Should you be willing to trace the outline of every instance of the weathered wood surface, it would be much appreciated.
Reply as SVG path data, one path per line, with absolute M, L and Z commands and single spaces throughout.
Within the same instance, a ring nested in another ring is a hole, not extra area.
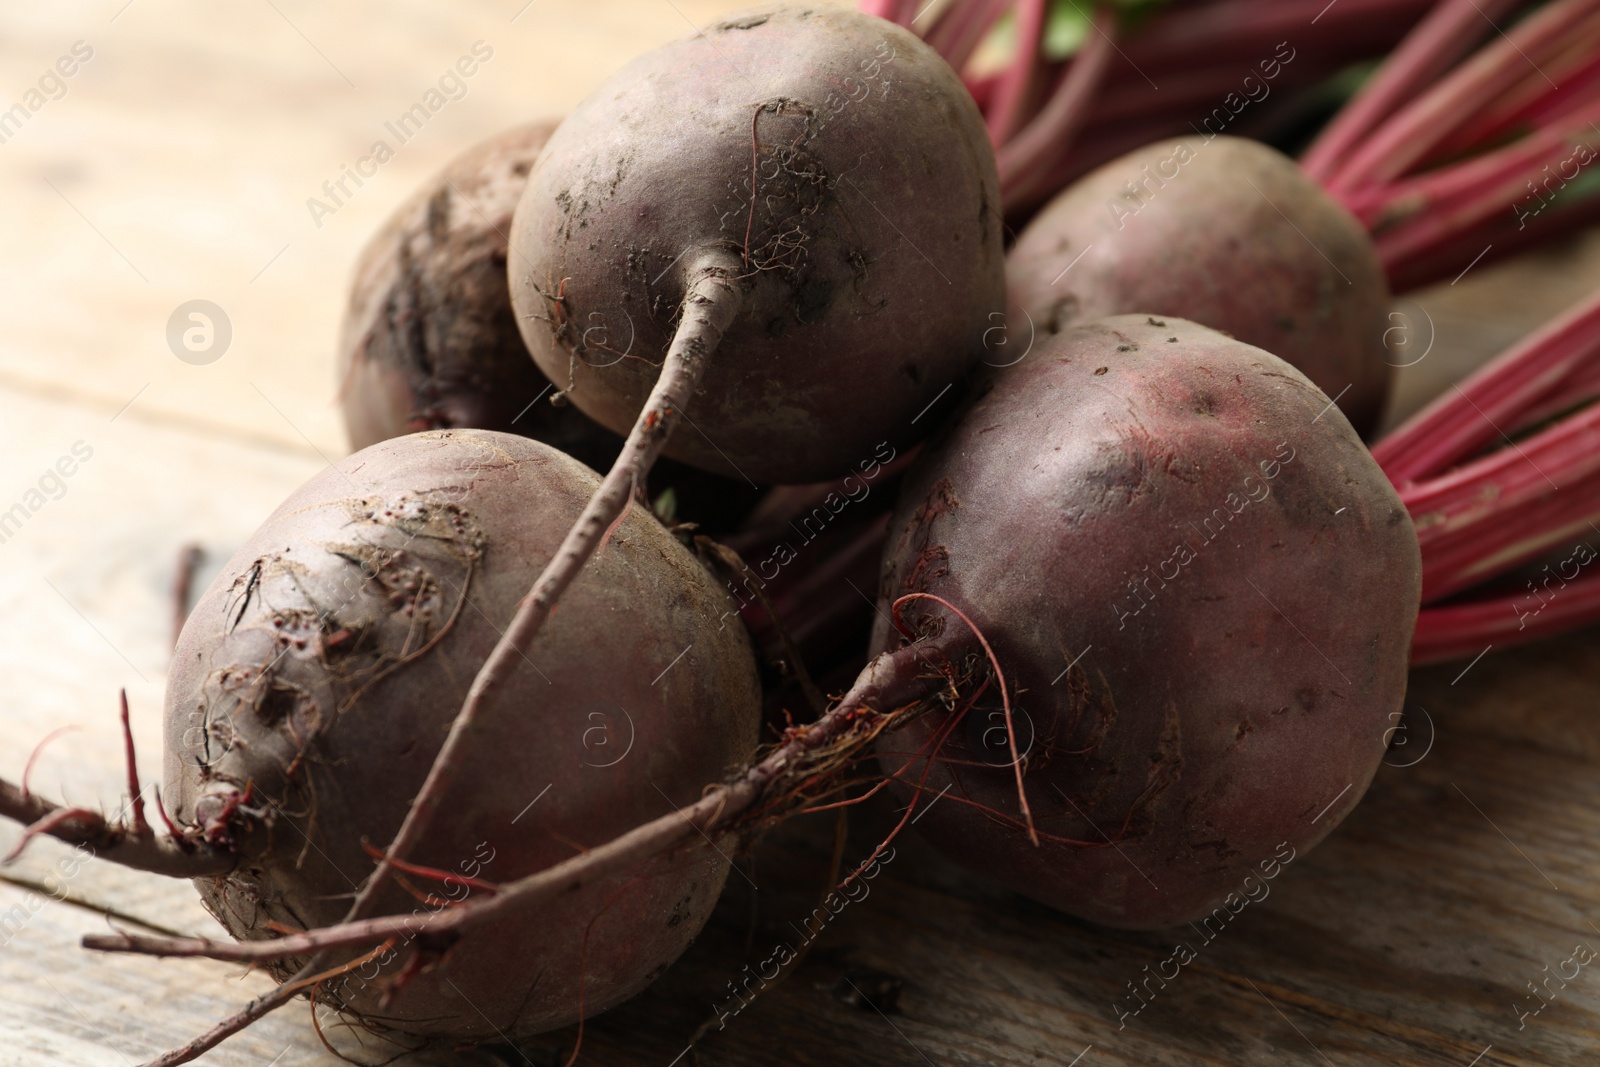
M 743 4 L 721 0 L 512 0 L 443 6 L 403 3 L 184 5 L 109 0 L 7 11 L 0 94 L 20 94 L 79 39 L 95 56 L 0 149 L 0 189 L 7 203 L 0 336 L 0 512 L 21 499 L 80 440 L 94 452 L 0 548 L 0 660 L 7 686 L 0 722 L 0 774 L 15 778 L 38 740 L 68 723 L 84 727 L 46 748 L 32 775 L 40 791 L 115 810 L 123 785 L 114 693 L 129 688 L 146 780 L 156 777 L 171 581 L 180 546 L 196 540 L 209 551 L 202 583 L 287 492 L 341 452 L 330 360 L 347 272 L 361 241 L 416 182 L 469 142 L 519 120 L 561 112 L 627 57 Z M 1327 845 L 1295 862 L 1209 944 L 1121 1030 L 1116 1006 L 1135 1007 L 1127 988 L 1172 954 L 1172 936 L 1116 934 L 1072 922 L 947 867 L 909 835 L 863 900 L 829 923 L 793 976 L 711 1031 L 697 1049 L 702 1064 L 1245 1064 L 1567 1065 L 1600 1062 L 1600 976 L 1585 968 L 1520 1030 L 1516 1010 L 1537 1006 L 1528 990 L 1585 943 L 1600 947 L 1600 657 L 1589 634 L 1548 646 L 1416 675 L 1408 743 L 1374 789 Z M 109 922 L 185 932 L 216 931 L 189 886 L 88 865 L 62 881 L 63 848 L 45 841 L 0 874 L 0 1065 L 130 1063 L 188 1038 L 268 985 L 221 964 L 90 957 L 75 941 Z M 587 1026 L 583 1064 L 689 1064 L 688 1037 L 801 922 L 820 891 L 832 829 L 823 823 L 796 827 L 758 849 L 748 883 L 738 874 L 702 941 L 649 993 Z M 1396 407 L 1407 408 L 1597 283 L 1600 261 L 1592 241 L 1507 270 L 1489 268 L 1400 304 L 1397 364 L 1434 350 L 1405 374 Z M 478 39 L 496 53 L 415 140 L 317 227 L 305 205 Z M 299 1003 L 204 1058 L 215 1065 L 331 1065 Z M 163 337 L 171 310 L 193 297 L 216 301 L 231 317 L 235 338 L 224 358 L 203 367 L 177 361 Z M 539 1067 L 565 1062 L 570 1031 L 494 1055 Z M 864 855 L 885 815 L 858 817 L 846 858 Z M 491 1054 L 435 1050 L 406 1063 L 488 1063 Z
M 1589 634 L 1540 651 L 1485 660 L 1451 689 L 1461 665 L 1418 673 L 1413 690 L 1436 728 L 1429 751 L 1428 719 L 1418 715 L 1363 803 L 1325 845 L 1291 864 L 1219 933 L 1127 934 L 1091 928 L 953 873 L 909 836 L 864 901 L 844 908 L 797 972 L 704 1039 L 697 1050 L 705 1067 L 766 1064 L 1032 1064 L 1161 1065 L 1401 1064 L 1410 1067 L 1587 1064 L 1600 1057 L 1600 976 L 1591 963 L 1521 1028 L 1518 1015 L 1539 1006 L 1526 986 L 1560 967 L 1580 943 L 1600 948 L 1600 863 L 1594 839 L 1600 788 L 1591 749 L 1600 738 L 1593 693 L 1570 689 L 1571 673 L 1600 674 L 1600 657 Z M 817 901 L 779 884 L 778 871 L 791 866 L 820 881 L 826 862 L 824 827 L 816 827 L 810 850 L 795 845 L 756 857 L 761 908 L 749 954 L 750 887 L 735 877 L 713 927 L 658 987 L 591 1025 L 584 1044 L 590 1064 L 669 1063 L 716 1004 L 737 1009 L 726 985 L 788 940 Z M 1542 702 L 1540 726 L 1560 739 L 1477 729 L 1455 706 L 1505 707 L 1541 691 L 1570 694 Z M 1176 939 L 1187 942 L 1197 954 L 1141 1009 L 1127 989 L 1172 956 Z M 882 985 L 898 979 L 898 1014 L 850 1005 L 852 980 L 863 993 Z M 865 855 L 873 835 L 862 827 L 846 855 Z

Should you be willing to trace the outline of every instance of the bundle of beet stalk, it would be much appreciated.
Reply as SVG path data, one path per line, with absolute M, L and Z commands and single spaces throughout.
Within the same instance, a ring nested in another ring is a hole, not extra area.
M 1586 530 L 1600 535 L 1600 298 L 1524 340 L 1369 449 L 1390 391 L 1390 295 L 1572 230 L 1600 205 L 1588 166 L 1600 149 L 1600 0 L 1073 2 L 887 0 L 868 9 L 774 6 L 727 20 L 635 60 L 556 126 L 522 126 L 462 156 L 401 209 L 361 257 L 340 348 L 341 400 L 356 453 L 298 489 L 229 562 L 183 626 L 168 683 L 164 780 L 149 821 L 130 739 L 126 823 L 0 782 L 0 813 L 44 833 L 142 870 L 191 879 L 234 941 L 97 934 L 89 948 L 264 965 L 280 984 L 155 1065 L 183 1064 L 301 995 L 391 1042 L 504 1040 L 579 1023 L 657 981 L 707 920 L 734 854 L 784 818 L 897 796 L 901 821 L 846 886 L 910 823 L 952 859 L 1050 906 L 1111 926 L 1158 929 L 1209 914 L 1246 875 L 1318 844 L 1358 802 L 1383 756 L 1413 662 L 1463 656 L 1593 622 L 1600 602 Z M 1362 82 L 1297 163 L 1258 139 L 1318 122 L 1331 91 Z
M 1017 125 L 1015 95 L 1039 79 L 1055 85 L 1024 121 L 1049 128 L 1054 145 L 1073 144 L 1102 101 L 1120 97 L 1102 51 L 1133 59 L 1150 39 L 1192 40 L 1218 14 L 1266 33 L 1254 42 L 1264 61 L 1191 115 L 1183 142 L 1159 141 L 1079 178 L 1082 155 L 1057 147 L 1069 163 L 1041 185 L 1056 195 L 1020 234 L 1008 258 L 1011 308 L 1045 330 L 1112 312 L 1157 308 L 1214 326 L 1286 358 L 1330 394 L 1364 433 L 1377 427 L 1392 370 L 1384 346 L 1389 296 L 1441 280 L 1600 220 L 1600 80 L 1600 3 L 1560 0 L 1540 6 L 1460 0 L 1432 5 L 1388 60 L 1303 153 L 1298 170 L 1262 147 L 1218 137 L 1298 61 L 1294 30 L 1312 39 L 1342 5 L 1329 9 L 1315 28 L 1280 5 L 1235 3 L 1176 5 L 1125 31 L 1104 7 L 1074 57 L 1053 69 L 1040 45 L 1049 4 L 947 5 L 931 13 L 924 35 L 956 63 L 971 55 L 951 41 L 954 26 L 1015 17 L 1020 44 L 1008 68 L 967 84 L 983 101 L 1001 161 L 1034 143 Z M 1414 656 L 1423 663 L 1515 644 L 1596 620 L 1590 583 L 1567 590 L 1594 553 L 1585 542 L 1600 506 L 1589 463 L 1600 337 L 1595 300 L 1530 337 L 1374 446 L 1374 455 L 1399 490 L 1416 524 L 1426 574 Z M 888 4 L 884 17 L 906 17 L 906 5 Z M 1158 83 L 1163 70 L 1154 57 L 1146 73 Z M 1493 20 L 1521 16 L 1500 35 Z M 1370 235 L 1371 252 L 1355 232 L 1353 219 Z M 1162 91 L 1150 83 L 1139 96 L 1153 101 Z

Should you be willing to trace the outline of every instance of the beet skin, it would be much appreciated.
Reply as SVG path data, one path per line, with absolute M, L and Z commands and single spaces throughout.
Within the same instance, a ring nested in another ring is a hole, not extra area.
M 340 402 L 351 447 L 358 450 L 387 439 L 426 429 L 477 428 L 519 433 L 545 442 L 603 471 L 620 451 L 621 440 L 572 408 L 548 404 L 552 386 L 532 362 L 515 323 L 506 278 L 510 222 L 532 166 L 556 124 L 541 121 L 508 129 L 467 150 L 411 196 L 367 243 L 358 261 L 339 343 Z
M 1288 158 L 1258 142 L 1226 137 L 1160 141 L 1102 166 L 1059 194 L 1022 232 L 1007 261 L 1014 337 L 1029 320 L 1040 334 L 1109 315 L 1145 312 L 1188 318 L 1266 350 L 1294 365 L 1338 403 L 1353 425 L 1364 434 L 1372 430 L 1383 412 L 1392 372 L 1385 341 L 1390 305 L 1389 288 L 1372 242 L 1361 224 Z
M 375 863 L 367 849 L 391 842 L 482 663 L 597 482 L 594 472 L 548 446 L 512 435 L 468 430 L 427 432 L 380 443 L 331 466 L 291 496 L 226 566 L 184 626 L 168 685 L 164 803 L 177 821 L 240 855 L 233 873 L 197 883 L 207 906 L 236 938 L 336 924 Z M 634 505 L 485 710 L 462 772 L 409 861 L 456 877 L 455 881 L 407 872 L 383 895 L 374 914 L 416 914 L 421 932 L 442 898 L 460 901 L 480 892 L 461 876 L 502 884 L 555 864 L 685 804 L 749 758 L 755 745 L 760 698 L 753 657 L 742 627 L 721 623 L 734 609 L 716 580 L 649 513 Z M 411 975 L 388 1005 L 381 998 L 412 953 L 408 944 L 324 987 L 319 996 L 372 1022 L 413 1033 L 491 1039 L 567 1026 L 583 1014 L 599 1012 L 637 992 L 671 963 L 701 927 L 722 886 L 727 862 L 712 848 L 669 855 L 468 933 L 430 968 Z M 282 978 L 306 961 L 288 959 L 273 972 Z
M 553 135 L 532 172 L 515 216 L 509 280 L 518 323 L 539 367 L 596 421 L 622 434 L 633 427 L 681 320 L 686 295 L 709 268 L 737 282 L 739 311 L 717 346 L 664 454 L 725 475 L 783 484 L 842 478 L 886 439 L 907 442 L 935 420 L 916 417 L 982 355 L 984 335 L 1005 309 L 1002 227 L 993 155 L 981 116 L 956 74 L 918 37 L 886 21 L 829 5 L 772 7 L 723 21 L 634 60 L 576 108 Z
M 996 689 L 993 684 L 929 766 L 920 755 L 942 720 L 926 717 L 878 742 L 882 767 L 934 795 L 951 786 L 917 826 L 959 861 L 1053 907 L 1108 925 L 1149 929 L 1195 920 L 1247 889 L 1244 879 L 1285 844 L 1302 853 L 1330 832 L 1358 801 L 1376 771 L 1405 691 L 1409 645 L 1420 596 L 1420 556 L 1408 513 L 1348 422 L 1304 376 L 1275 357 L 1190 322 L 1139 315 L 1069 327 L 992 380 L 954 427 L 932 443 L 909 474 L 891 533 L 883 590 L 884 607 L 907 592 L 935 593 L 968 615 L 993 646 L 1012 691 L 1026 791 L 1043 844 L 1027 840 Z M 903 604 L 906 621 L 958 663 L 981 653 L 963 623 L 929 600 Z M 880 622 L 876 649 L 896 645 Z

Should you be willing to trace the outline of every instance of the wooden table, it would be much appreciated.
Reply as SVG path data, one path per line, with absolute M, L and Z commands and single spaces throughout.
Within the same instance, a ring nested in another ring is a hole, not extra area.
M 169 589 L 181 544 L 196 540 L 208 550 L 202 583 L 289 490 L 345 451 L 334 405 L 331 354 L 348 269 L 362 240 L 413 185 L 470 142 L 519 120 L 562 112 L 629 56 L 741 5 L 714 0 L 511 0 L 445 5 L 287 0 L 176 7 L 153 0 L 66 1 L 7 13 L 0 91 L 17 99 L 79 41 L 94 54 L 0 148 L 6 285 L 0 287 L 0 512 L 21 500 L 77 442 L 93 454 L 0 543 L 0 656 L 8 685 L 0 726 L 0 774 L 15 780 L 33 747 L 55 728 L 81 725 L 43 750 L 31 779 L 41 792 L 115 810 L 123 786 L 114 694 L 128 688 L 146 778 L 158 768 L 160 701 L 170 639 Z M 1290 869 L 1121 1031 L 1113 1003 L 1171 950 L 1170 936 L 1116 934 L 1070 921 L 950 868 L 909 836 L 868 897 L 832 922 L 795 973 L 699 1043 L 701 1064 L 1255 1064 L 1560 1065 L 1600 1062 L 1600 975 L 1586 969 L 1521 1030 L 1514 1009 L 1532 1007 L 1527 988 L 1585 942 L 1599 946 L 1600 658 L 1588 636 L 1415 676 L 1411 742 L 1380 775 L 1368 798 L 1330 841 Z M 0 1065 L 129 1065 L 188 1038 L 268 985 L 221 964 L 92 957 L 76 939 L 109 923 L 182 932 L 216 931 L 189 887 L 92 865 L 59 879 L 68 849 L 43 841 L 0 875 Z M 587 1026 L 582 1063 L 686 1065 L 688 1036 L 813 905 L 823 876 L 832 824 L 799 824 L 764 844 L 731 886 L 710 927 L 686 958 L 645 995 Z M 1434 351 L 1404 376 L 1397 404 L 1409 406 L 1600 281 L 1600 256 L 1591 241 L 1506 270 L 1485 268 L 1396 308 Z M 495 54 L 414 141 L 316 225 L 306 204 L 478 40 Z M 335 1065 L 296 1004 L 204 1058 L 216 1065 Z M 165 341 L 169 315 L 193 298 L 222 306 L 234 335 L 223 357 L 201 367 L 176 360 Z M 496 1052 L 435 1049 L 405 1062 L 559 1064 L 575 1038 L 566 1032 Z M 857 818 L 848 855 L 868 849 L 884 812 Z

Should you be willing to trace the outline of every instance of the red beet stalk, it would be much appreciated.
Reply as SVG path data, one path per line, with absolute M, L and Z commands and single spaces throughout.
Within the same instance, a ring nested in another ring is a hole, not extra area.
M 1553 0 L 1501 34 L 1496 25 L 1526 6 L 1526 0 L 1438 0 L 1397 10 L 1388 0 L 1347 0 L 1333 9 L 1312 0 L 1209 0 L 1165 9 L 1117 40 L 1112 8 L 1097 9 L 1095 29 L 1077 56 L 1052 68 L 1041 56 L 1047 6 L 1034 0 L 957 0 L 936 13 L 925 34 L 950 60 L 964 66 L 1003 13 L 1016 12 L 1018 52 L 1006 69 L 967 81 L 986 114 L 998 154 L 1007 208 L 1042 201 L 1078 174 L 1084 158 L 1131 140 L 1153 139 L 1170 119 L 1232 89 L 1226 62 L 1288 38 L 1321 45 L 1363 33 L 1379 14 L 1417 24 L 1375 76 L 1311 147 L 1303 165 L 1368 226 L 1391 278 L 1410 286 L 1564 232 L 1577 222 L 1600 217 L 1600 197 L 1555 197 L 1600 151 L 1600 0 Z M 1416 519 L 1424 561 L 1425 624 L 1418 633 L 1418 656 L 1470 648 L 1480 637 L 1506 640 L 1505 605 L 1492 597 L 1467 605 L 1435 606 L 1557 549 L 1600 515 L 1600 405 L 1582 403 L 1600 393 L 1600 300 L 1599 296 L 1530 337 L 1441 398 L 1373 449 Z M 1599 593 L 1589 616 L 1579 595 L 1535 625 L 1513 625 L 1514 634 L 1533 636 L 1600 614 Z M 1034 114 L 1040 80 L 1054 69 L 1052 88 Z M 1316 19 L 1318 38 L 1304 34 Z
M 1539 589 L 1540 602 L 1530 607 L 1527 592 L 1483 594 L 1458 602 L 1439 603 L 1600 534 L 1600 405 L 1592 401 L 1600 387 L 1600 296 L 1599 292 L 1469 376 L 1376 445 L 1372 451 L 1404 500 L 1415 522 L 1424 565 L 1423 605 L 1413 653 L 1418 662 L 1475 654 L 1490 646 L 1519 643 L 1600 620 L 1600 593 L 1577 581 L 1576 573 L 1558 575 L 1562 590 Z
M 1085 1 L 1081 9 L 1092 12 L 1092 27 L 1080 52 L 1065 63 L 1048 63 L 1042 51 L 1050 6 L 1046 0 L 952 0 L 914 28 L 959 71 L 965 68 L 998 21 L 1009 12 L 1016 18 L 1018 45 L 1011 62 L 999 72 L 965 75 L 966 84 L 985 115 L 998 153 L 1007 212 L 1041 202 L 1105 156 L 1097 147 L 1079 141 L 1096 125 L 1096 141 L 1122 145 L 1121 131 L 1141 130 L 1151 137 L 1184 132 L 1206 100 L 1219 100 L 1236 89 L 1242 71 L 1286 39 L 1306 41 L 1309 54 L 1295 71 L 1295 82 L 1326 77 L 1347 63 L 1388 49 L 1440 0 L 1344 0 L 1331 8 L 1324 0 L 1206 0 L 1174 4 L 1118 37 L 1116 6 Z M 908 25 L 911 17 L 894 0 L 863 0 L 863 10 Z M 1122 98 L 1103 115 L 1100 108 L 1114 93 Z
M 1368 185 L 1389 182 L 1407 173 L 1446 137 L 1524 81 L 1538 64 L 1560 50 L 1567 36 L 1583 27 L 1586 20 L 1600 10 L 1600 0 L 1555 0 L 1479 51 L 1363 140 L 1325 184 L 1336 195 Z
M 1556 565 L 1573 574 L 1575 565 L 1579 568 L 1573 580 L 1559 579 L 1553 588 L 1540 584 L 1537 589 L 1485 597 L 1467 602 L 1425 607 L 1420 612 L 1411 650 L 1414 665 L 1474 657 L 1497 647 L 1504 648 L 1573 630 L 1600 620 L 1600 571 L 1592 568 L 1594 546 L 1600 545 L 1600 536 L 1592 535 L 1574 547 L 1574 553 Z
M 1391 116 L 1418 92 L 1438 79 L 1465 51 L 1483 37 L 1486 19 L 1496 19 L 1515 7 L 1519 0 L 1446 0 L 1435 7 L 1362 90 L 1323 131 L 1301 159 L 1305 171 L 1326 186 L 1346 159 L 1379 123 Z

